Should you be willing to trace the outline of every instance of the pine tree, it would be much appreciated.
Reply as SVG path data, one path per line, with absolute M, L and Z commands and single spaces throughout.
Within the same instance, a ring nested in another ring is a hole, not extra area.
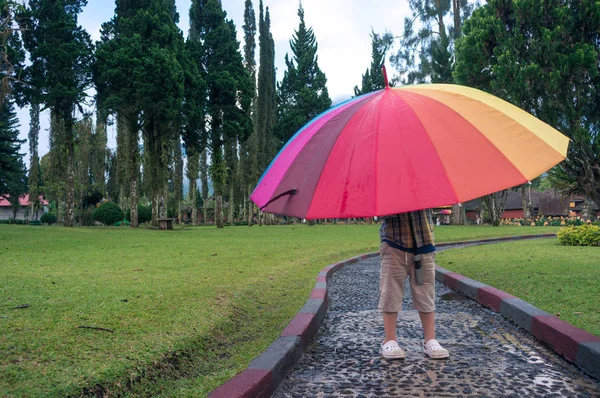
M 0 106 L 0 195 L 7 194 L 12 205 L 15 200 L 18 205 L 18 197 L 27 192 L 27 186 L 25 174 L 25 167 L 22 159 L 23 154 L 19 153 L 21 144 L 25 142 L 24 140 L 19 140 L 18 122 L 12 100 L 6 98 Z
M 393 37 L 391 33 L 387 33 L 380 35 L 372 31 L 370 35 L 372 39 L 372 59 L 370 68 L 366 70 L 362 77 L 362 83 L 361 88 L 355 86 L 354 91 L 354 95 L 357 96 L 381 89 L 385 88 L 385 84 L 382 70 L 387 52 L 393 41 Z
M 276 132 L 278 140 L 278 149 L 286 142 L 305 124 L 331 106 L 331 102 L 326 85 L 327 80 L 325 74 L 319 69 L 317 53 L 318 47 L 312 28 L 307 28 L 304 19 L 304 9 L 300 3 L 298 13 L 300 21 L 299 26 L 290 42 L 293 55 L 291 59 L 287 53 L 285 59 L 287 69 L 284 73 L 283 81 L 278 85 L 278 118 L 276 128 Z
M 257 97 L 256 88 L 256 62 L 255 58 L 256 48 L 256 18 L 252 0 L 245 0 L 244 23 L 244 65 L 250 77 L 252 93 L 252 102 L 247 117 L 252 119 L 252 131 L 248 139 L 244 141 L 240 147 L 240 178 L 243 188 L 243 194 L 244 198 L 248 198 L 255 183 L 258 179 L 257 160 L 258 143 L 257 140 L 256 115 L 256 101 Z M 247 206 L 245 210 L 249 226 L 252 226 L 252 221 L 253 205 L 252 201 L 246 199 Z
M 84 101 L 91 78 L 91 69 L 92 45 L 89 35 L 78 25 L 77 16 L 87 2 L 84 0 L 30 0 L 29 5 L 29 13 L 31 17 L 31 35 L 34 39 L 35 45 L 28 48 L 31 60 L 42 63 L 45 67 L 41 71 L 40 99 L 51 111 L 51 116 L 54 120 L 54 129 L 51 129 L 51 134 L 60 136 L 61 140 L 54 138 L 55 150 L 59 151 L 64 158 L 67 184 L 66 195 L 66 209 L 64 226 L 73 226 L 75 185 L 74 176 L 74 127 L 75 121 L 74 114 L 76 107 Z
M 11 98 L 17 101 L 19 105 L 23 105 L 23 94 L 27 93 L 26 85 L 20 84 L 23 79 L 27 79 L 24 72 L 24 67 L 25 55 L 23 49 L 23 45 L 19 33 L 23 28 L 20 23 L 23 19 L 24 7 L 16 2 L 9 0 L 0 0 L 0 106 L 7 99 Z
M 20 28 L 18 23 L 24 8 L 16 2 L 5 0 L 0 0 L 0 195 L 6 194 L 13 209 L 13 218 L 16 217 L 16 211 L 20 208 L 19 197 L 27 191 L 27 178 L 25 172 L 25 166 L 22 159 L 23 155 L 19 153 L 21 144 L 25 142 L 18 139 L 18 121 L 14 112 L 15 102 L 22 107 L 27 100 L 29 91 L 22 83 L 25 55 L 19 33 Z M 35 147 L 37 157 L 37 143 Z

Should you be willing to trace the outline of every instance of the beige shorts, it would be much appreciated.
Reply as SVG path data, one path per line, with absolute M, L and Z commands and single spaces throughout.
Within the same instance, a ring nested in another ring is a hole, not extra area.
M 380 282 L 380 297 L 378 309 L 384 312 L 400 312 L 402 309 L 402 302 L 404 297 L 405 281 L 409 275 L 413 303 L 413 307 L 420 312 L 428 313 L 435 311 L 435 252 L 424 254 L 421 255 L 421 262 L 423 285 L 417 285 L 414 276 L 414 272 L 413 255 L 409 253 L 393 248 L 383 241 L 380 246 L 381 263 Z

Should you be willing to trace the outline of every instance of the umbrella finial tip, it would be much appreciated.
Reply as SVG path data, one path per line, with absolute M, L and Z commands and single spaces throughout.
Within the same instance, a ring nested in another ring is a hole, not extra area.
M 389 87 L 389 85 L 387 73 L 385 65 L 382 65 L 382 70 L 384 82 L 385 88 L 388 89 Z

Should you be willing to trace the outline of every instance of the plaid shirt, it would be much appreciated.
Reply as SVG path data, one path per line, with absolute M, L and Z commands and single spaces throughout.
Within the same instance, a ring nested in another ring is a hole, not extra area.
M 421 210 L 412 212 L 392 215 L 382 217 L 383 221 L 380 230 L 380 235 L 381 241 L 389 244 L 390 246 L 403 251 L 415 254 L 423 254 L 435 251 L 435 245 L 433 229 L 433 224 L 430 210 Z M 412 219 L 412 224 L 415 231 L 414 236 L 414 241 L 411 235 L 411 226 L 409 220 L 409 214 Z M 416 241 L 416 251 L 413 246 Z

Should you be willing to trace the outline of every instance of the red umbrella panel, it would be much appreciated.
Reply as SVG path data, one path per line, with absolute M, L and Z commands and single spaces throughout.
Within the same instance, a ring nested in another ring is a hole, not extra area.
M 263 211 L 309 219 L 363 217 L 387 215 L 463 202 L 529 181 L 564 160 L 569 140 L 553 128 L 509 103 L 481 91 L 461 86 L 428 84 L 385 89 L 355 98 L 330 109 L 308 123 L 285 145 L 261 178 L 251 198 Z

